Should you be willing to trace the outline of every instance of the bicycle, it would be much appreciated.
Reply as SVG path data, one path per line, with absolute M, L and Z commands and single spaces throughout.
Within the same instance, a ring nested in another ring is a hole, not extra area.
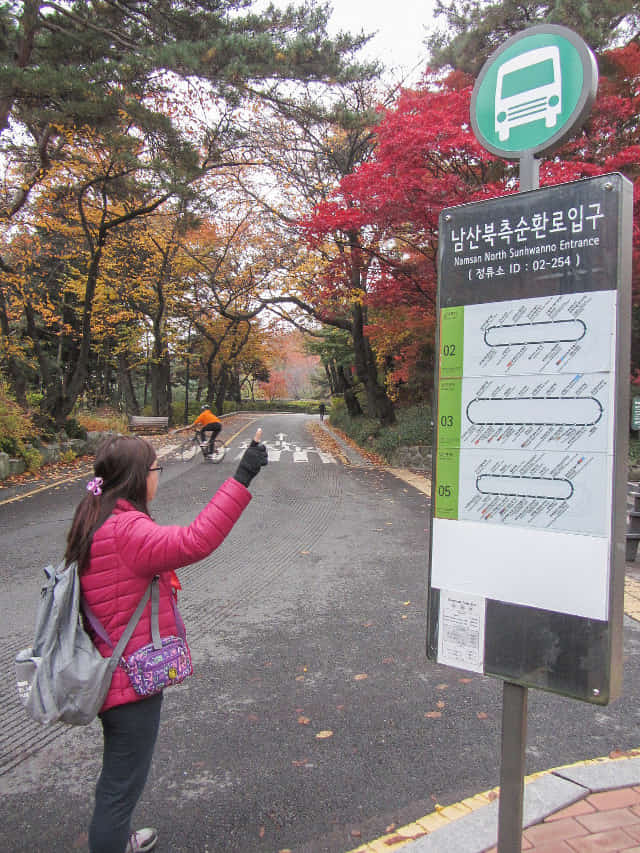
M 208 452 L 209 443 L 208 439 L 201 441 L 199 431 L 195 431 L 193 434 L 183 441 L 178 450 L 183 461 L 188 452 L 189 458 L 193 456 L 200 450 L 205 461 L 216 464 L 221 462 L 225 457 L 227 450 L 226 445 L 218 438 L 214 439 L 213 454 Z

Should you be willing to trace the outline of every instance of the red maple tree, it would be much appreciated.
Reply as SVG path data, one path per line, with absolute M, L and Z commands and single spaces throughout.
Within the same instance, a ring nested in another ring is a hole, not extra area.
M 421 89 L 402 91 L 394 107 L 385 111 L 376 130 L 376 148 L 373 158 L 342 179 L 331 199 L 319 205 L 302 225 L 310 245 L 320 246 L 330 238 L 339 249 L 325 271 L 321 285 L 309 296 L 336 311 L 341 303 L 354 298 L 354 281 L 367 314 L 365 332 L 377 351 L 379 364 L 386 366 L 388 386 L 409 380 L 421 354 L 432 343 L 437 279 L 438 219 L 443 208 L 517 191 L 517 164 L 497 159 L 478 144 L 470 125 L 469 113 L 473 79 L 458 71 L 442 80 L 427 76 Z M 601 74 L 598 96 L 588 122 L 561 150 L 541 164 L 541 185 L 550 185 L 615 171 L 623 172 L 634 184 L 634 305 L 640 305 L 640 73 L 640 46 L 635 43 L 606 53 L 600 59 Z

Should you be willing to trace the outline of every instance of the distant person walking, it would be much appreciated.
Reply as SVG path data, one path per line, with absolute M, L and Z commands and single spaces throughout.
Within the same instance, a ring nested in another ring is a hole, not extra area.
M 324 418 L 326 411 L 326 407 L 324 402 L 321 402 L 319 406 L 319 411 L 320 419 L 321 423 L 324 419 Z

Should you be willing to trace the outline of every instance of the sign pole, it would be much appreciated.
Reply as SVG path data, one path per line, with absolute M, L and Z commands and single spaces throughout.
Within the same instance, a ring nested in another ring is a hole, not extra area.
M 530 152 L 524 152 L 520 158 L 519 163 L 519 192 L 523 192 L 531 190 L 538 189 L 540 185 L 539 178 L 540 161 Z
M 503 699 L 500 786 L 498 830 L 498 853 L 521 853 L 521 847 L 523 824 L 523 801 L 527 716 L 528 688 L 506 681 L 503 684 Z
M 503 689 L 500 789 L 498 829 L 498 853 L 521 853 L 526 742 L 528 688 L 504 680 Z M 521 157 L 519 163 L 519 193 L 539 188 L 539 173 L 540 161 L 529 152 L 525 152 Z

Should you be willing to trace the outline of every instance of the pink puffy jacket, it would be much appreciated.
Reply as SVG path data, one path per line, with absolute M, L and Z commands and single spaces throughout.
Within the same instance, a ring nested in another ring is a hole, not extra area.
M 160 574 L 159 627 L 162 636 L 176 635 L 177 630 L 170 596 L 174 594 L 171 584 L 171 571 L 203 559 L 219 546 L 230 531 L 251 499 L 251 493 L 233 478 L 226 481 L 192 523 L 186 527 L 157 525 L 152 519 L 123 500 L 118 501 L 113 513 L 94 534 L 87 568 L 81 576 L 82 593 L 115 646 L 154 574 Z M 135 692 L 124 670 L 117 666 L 102 710 L 141 699 Z M 149 601 L 123 654 L 128 655 L 151 641 L 150 612 L 151 605 Z M 112 649 L 100 639 L 93 637 L 97 647 L 104 656 L 110 656 Z

